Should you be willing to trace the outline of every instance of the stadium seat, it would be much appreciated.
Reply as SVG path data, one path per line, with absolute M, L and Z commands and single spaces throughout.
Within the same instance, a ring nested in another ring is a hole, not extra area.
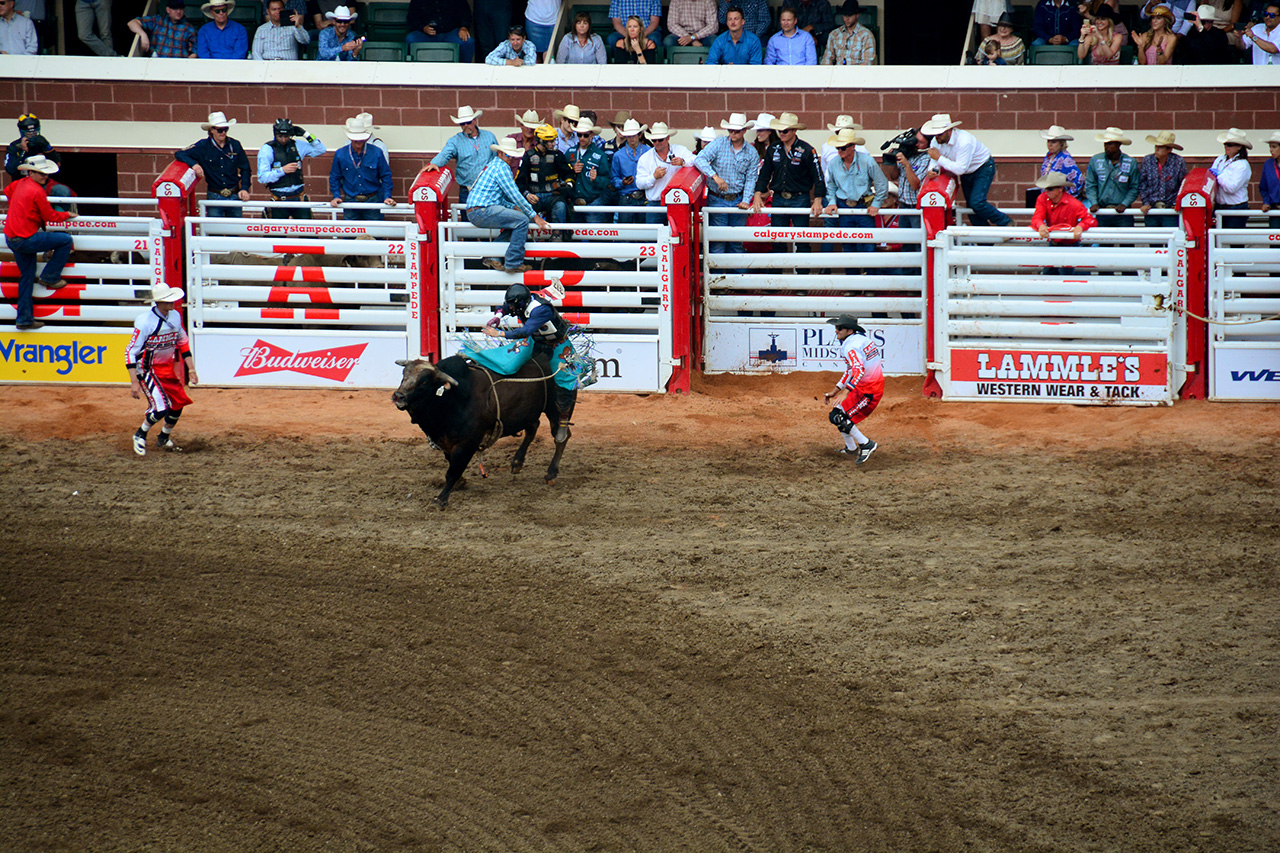
M 865 27 L 873 30 L 878 29 L 878 7 L 868 7 L 860 9 L 859 22 Z M 837 17 L 836 23 L 838 27 L 842 25 L 839 19 L 838 5 L 834 11 Z
M 1122 46 L 1118 62 L 1119 65 L 1127 66 L 1136 64 L 1137 60 L 1136 51 L 1136 47 L 1130 43 Z
M 677 46 L 665 47 L 668 64 L 704 64 L 709 52 L 709 47 L 703 46 Z
M 406 53 L 404 41 L 378 41 L 368 40 L 361 51 L 361 61 L 404 61 Z
M 1077 57 L 1077 48 L 1070 45 L 1033 45 L 1029 47 L 1031 65 L 1074 65 L 1079 64 Z
M 243 24 L 249 32 L 251 38 L 257 27 L 265 21 L 264 4 L 258 0 L 243 0 L 243 2 L 236 2 L 235 7 L 230 13 L 229 18 Z M 199 20 L 206 20 L 198 6 L 197 13 Z
M 375 3 L 368 3 L 366 11 L 367 17 L 362 14 L 358 21 L 369 41 L 392 41 L 403 40 L 407 32 L 407 5 L 400 3 Z
M 452 43 L 430 43 L 420 42 L 410 46 L 408 60 L 416 62 L 459 63 L 460 59 L 460 46 Z

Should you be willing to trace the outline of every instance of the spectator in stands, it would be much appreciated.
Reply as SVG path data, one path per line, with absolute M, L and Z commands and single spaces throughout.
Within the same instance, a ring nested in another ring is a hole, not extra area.
M 332 26 L 319 31 L 316 60 L 321 61 L 357 61 L 360 57 L 360 52 L 365 42 L 364 38 L 354 35 L 351 30 L 351 23 L 359 16 L 344 6 L 340 6 L 333 12 L 327 13 L 327 18 L 332 22 Z
M 559 123 L 559 130 L 555 146 L 558 151 L 566 154 L 578 145 L 578 138 L 575 125 L 582 119 L 582 111 L 575 104 L 566 104 L 562 110 L 553 110 L 551 124 Z
M 78 36 L 81 42 L 97 55 L 106 57 L 119 56 L 113 46 L 111 13 L 112 9 L 112 0 L 75 0 L 75 14 Z
M 548 222 L 564 224 L 568 222 L 568 200 L 573 198 L 574 172 L 565 155 L 556 149 L 557 130 L 548 124 L 543 124 L 536 129 L 533 149 L 525 149 L 515 180 L 518 187 L 535 210 L 543 215 Z
M 241 143 L 227 134 L 237 119 L 227 119 L 224 112 L 212 112 L 200 127 L 207 132 L 206 137 L 175 153 L 174 158 L 190 167 L 206 182 L 207 198 L 212 201 L 226 201 L 237 199 L 242 202 L 248 201 L 252 170 L 249 161 Z M 239 207 L 209 205 L 204 215 L 212 217 L 239 217 L 243 215 Z
M 875 65 L 877 56 L 875 39 L 872 33 L 860 23 L 860 8 L 858 0 L 847 0 L 840 8 L 843 26 L 829 34 L 821 65 Z
M 816 45 L 813 38 L 809 33 L 798 29 L 796 11 L 788 5 L 782 9 L 779 16 L 780 30 L 769 39 L 766 50 L 765 65 L 817 65 Z
M 1149 19 L 1160 5 L 1168 8 L 1173 20 L 1170 28 L 1174 34 L 1181 36 L 1187 33 L 1191 27 L 1191 21 L 1195 16 L 1195 12 L 1197 0 L 1149 0 L 1139 11 L 1139 17 L 1144 20 Z
M 973 0 L 972 15 L 979 28 L 980 34 L 983 41 L 991 38 L 1000 18 L 1008 13 L 1008 0 Z
M 137 35 L 142 52 L 155 57 L 180 58 L 196 58 L 196 29 L 185 17 L 185 0 L 166 0 L 166 13 L 131 19 L 127 25 L 129 30 Z M 0 0 L 1 8 L 4 0 Z
M 829 33 L 835 28 L 835 22 L 833 8 L 828 0 L 794 0 L 791 6 L 795 9 L 797 16 L 797 26 L 814 37 L 816 48 L 820 55 L 824 52 Z
M 50 176 L 59 170 L 58 165 L 41 155 L 34 155 L 17 167 L 20 172 L 27 172 L 26 177 L 12 182 L 4 190 L 10 202 L 4 222 L 5 241 L 13 253 L 19 272 L 16 325 L 19 331 L 36 330 L 44 324 L 35 320 L 33 302 L 37 260 L 40 254 L 51 252 L 52 256 L 41 272 L 40 283 L 51 290 L 61 289 L 68 283 L 60 277 L 72 249 L 72 237 L 64 232 L 49 232 L 44 230 L 45 225 L 73 219 L 74 214 L 54 210 L 50 207 L 45 189 Z
M 1280 209 L 1280 131 L 1272 134 L 1268 139 L 1270 158 L 1263 163 L 1259 189 L 1262 203 L 1261 210 L 1266 211 Z M 1270 217 L 1269 226 L 1272 230 L 1280 230 L 1280 216 L 1274 215 Z
M 1085 200 L 1093 214 L 1097 214 L 1100 225 L 1111 227 L 1129 227 L 1133 225 L 1132 217 L 1122 215 L 1136 200 L 1140 187 L 1140 167 L 1135 159 L 1121 151 L 1121 147 L 1132 143 L 1119 127 L 1108 127 L 1104 132 L 1095 136 L 1095 140 L 1104 143 L 1104 151 L 1090 158 L 1085 177 Z M 1114 213 L 1099 213 L 1105 207 L 1114 209 Z
M 350 144 L 335 150 L 329 178 L 330 204 L 335 207 L 348 203 L 363 203 L 380 202 L 386 206 L 393 206 L 392 191 L 392 177 L 389 165 L 381 150 L 367 143 L 373 135 L 358 117 L 346 120 L 345 131 Z M 343 220 L 380 221 L 385 218 L 381 210 L 373 209 L 343 207 Z
M 694 155 L 687 147 L 671 142 L 674 132 L 663 122 L 656 122 L 648 133 L 652 146 L 637 162 L 635 187 L 645 191 L 648 206 L 664 207 L 662 193 L 679 170 L 694 163 Z M 651 216 L 650 221 L 664 224 L 666 218 L 664 213 Z
M 656 60 L 656 42 L 644 34 L 644 24 L 638 16 L 632 16 L 627 19 L 623 38 L 615 42 L 614 48 L 615 56 L 615 62 L 619 64 L 654 64 Z
M 734 6 L 729 8 L 726 20 L 726 30 L 715 39 L 705 61 L 705 65 L 760 65 L 762 61 L 762 48 L 759 39 L 752 33 L 745 29 L 745 14 L 740 8 Z
M 532 66 L 536 64 L 536 53 L 532 44 L 526 41 L 524 26 L 516 25 L 509 28 L 508 39 L 493 49 L 486 58 L 485 63 L 491 66 L 500 66 L 504 65 L 513 67 Z
M 727 26 L 727 17 L 730 9 L 736 7 L 743 11 L 746 31 L 751 33 L 757 37 L 763 46 L 767 35 L 772 25 L 772 18 L 768 0 L 719 0 L 717 20 L 722 27 Z
M 628 119 L 617 134 L 626 142 L 614 152 L 611 163 L 611 183 L 618 206 L 643 206 L 647 203 L 644 190 L 636 185 L 636 177 L 639 160 L 651 149 L 649 145 L 643 144 L 642 135 L 647 129 L 634 119 Z M 644 222 L 643 214 L 619 213 L 617 219 L 620 224 Z
M 16 0 L 15 8 L 18 13 L 26 17 L 34 24 L 39 45 L 43 48 L 53 48 L 56 44 L 56 36 L 47 12 L 46 0 Z
M 1125 38 L 1114 30 L 1119 17 L 1109 6 L 1103 5 L 1088 22 L 1082 24 L 1077 49 L 1077 57 L 1082 61 L 1088 58 L 1091 65 L 1118 65 L 1120 53 Z
M 509 29 L 516 22 L 513 17 L 512 0 L 484 0 L 474 5 L 476 50 L 478 56 L 486 56 L 505 39 Z
M 1181 37 L 1189 35 L 1199 27 L 1201 15 L 1207 5 L 1210 14 L 1206 24 L 1221 31 L 1227 38 L 1229 44 L 1238 48 L 1243 42 L 1242 33 L 1236 30 L 1235 25 L 1242 17 L 1244 9 L 1244 0 L 1218 0 L 1218 5 L 1204 4 L 1197 8 L 1194 14 L 1188 11 L 1186 18 L 1192 24 Z
M 795 114 L 784 112 L 769 124 L 777 132 L 779 141 L 769 147 L 765 154 L 756 183 L 753 201 L 753 211 L 760 214 L 766 192 L 773 191 L 772 207 L 809 209 L 798 214 L 772 214 L 771 223 L 776 226 L 804 228 L 811 216 L 816 217 L 821 213 L 826 187 L 822 174 L 817 151 L 808 143 L 798 138 L 797 131 L 806 129 Z M 810 250 L 809 243 L 798 243 L 797 251 L 806 252 Z
M 525 12 L 525 25 L 529 41 L 533 43 L 538 55 L 539 62 L 546 62 L 555 28 L 560 16 L 561 0 L 528 0 Z
M 1155 146 L 1154 153 L 1143 157 L 1140 166 L 1139 207 L 1144 215 L 1144 224 L 1149 227 L 1173 226 L 1177 224 L 1177 217 L 1145 215 L 1152 209 L 1175 210 L 1178 193 L 1188 171 L 1184 158 L 1172 151 L 1184 149 L 1176 140 L 1176 135 L 1170 131 L 1163 131 L 1156 135 L 1147 135 L 1145 140 Z
M 257 28 L 253 41 L 252 58 L 258 60 L 297 60 L 299 56 L 299 46 L 310 44 L 310 35 L 304 27 L 303 16 L 295 13 L 286 20 L 283 15 L 284 9 L 284 0 L 267 0 L 266 13 L 266 22 Z
M 976 62 L 980 65 L 994 64 L 1013 65 L 1024 65 L 1026 60 L 1026 48 L 1022 39 L 1014 33 L 1012 17 L 1006 13 L 999 16 L 996 28 L 996 34 L 984 40 L 976 56 Z
M 408 33 L 404 39 L 408 45 L 422 42 L 456 44 L 459 48 L 459 60 L 464 63 L 473 63 L 477 45 L 470 28 L 471 10 L 466 0 L 410 0 L 407 16 Z
M 719 31 L 717 0 L 672 0 L 668 9 L 667 18 L 669 33 L 664 40 L 664 46 L 709 46 L 713 38 Z
M 760 157 L 753 146 L 746 141 L 746 135 L 752 127 L 744 113 L 734 113 L 726 120 L 721 120 L 720 125 L 729 134 L 725 137 L 718 137 L 694 157 L 694 165 L 708 180 L 706 205 L 709 213 L 709 226 L 714 227 L 741 227 L 747 224 L 747 211 L 750 207 L 761 163 Z M 710 244 L 710 253 L 721 254 L 725 253 L 740 254 L 745 250 L 741 241 L 725 242 L 716 241 Z M 744 213 L 712 212 L 724 208 L 740 210 Z M 733 269 L 730 273 L 741 272 Z
M 1077 10 L 1074 0 L 1039 0 L 1035 8 L 1033 18 L 1033 29 L 1036 37 L 1032 45 L 1057 45 L 1076 44 L 1083 24 L 1083 19 Z
M 197 57 L 204 59 L 244 59 L 249 51 L 248 33 L 243 25 L 229 18 L 230 11 L 234 8 L 234 0 L 211 0 L 201 6 L 202 13 L 213 22 L 202 25 L 197 34 Z
M 1252 145 L 1242 130 L 1233 127 L 1218 136 L 1216 140 L 1224 146 L 1224 154 L 1218 156 L 1208 170 L 1215 180 L 1214 205 L 1217 210 L 1248 210 L 1248 185 L 1253 173 L 1247 158 Z
M 1229 34 L 1218 26 L 1216 21 L 1217 11 L 1212 5 L 1204 4 L 1198 7 L 1193 25 L 1181 40 L 1180 61 L 1188 65 L 1233 64 L 1238 56 L 1232 48 L 1231 36 L 1239 36 L 1233 32 Z
M 873 228 L 880 208 L 886 201 L 888 180 L 871 155 L 864 150 L 860 152 L 855 149 L 866 142 L 854 129 L 842 129 L 826 141 L 838 151 L 837 159 L 831 164 L 826 189 L 826 206 L 823 213 L 827 215 L 835 214 L 837 209 L 867 207 L 866 214 L 840 213 L 838 221 L 839 228 Z M 863 242 L 846 244 L 843 251 L 858 253 L 875 251 L 875 244 Z
M 611 156 L 599 142 L 598 134 L 602 129 L 594 124 L 594 120 L 584 116 L 574 127 L 577 144 L 565 155 L 574 173 L 574 192 L 575 220 L 593 224 L 600 224 L 612 221 L 612 214 L 588 212 L 587 208 L 609 205 L 612 197 Z
M 661 41 L 660 21 L 662 13 L 661 0 L 611 0 L 608 13 L 615 32 L 605 40 L 611 49 L 627 35 L 626 28 L 627 21 L 632 15 L 641 19 L 643 26 L 643 35 L 656 41 Z
M 273 201 L 282 202 L 307 202 L 309 198 L 305 191 L 305 179 L 302 171 L 304 158 L 323 155 L 326 151 L 323 142 L 286 118 L 280 118 L 273 125 L 273 139 L 260 148 L 257 159 L 257 175 L 259 182 L 267 188 Z M 267 213 L 270 218 L 312 219 L 310 208 L 268 207 Z
M 1060 172 L 1067 177 L 1067 190 L 1073 196 L 1079 198 L 1083 192 L 1084 178 L 1073 158 L 1067 151 L 1068 142 L 1075 139 L 1060 126 L 1054 124 L 1046 131 L 1040 131 L 1041 138 L 1046 140 L 1047 152 L 1042 162 L 1039 173 L 1041 177 L 1051 172 Z
M 936 114 L 923 124 L 917 135 L 919 148 L 927 148 L 932 162 L 926 177 L 937 175 L 944 170 L 958 177 L 967 202 L 972 211 L 971 224 L 979 226 L 987 225 L 1008 226 L 1012 220 L 989 202 L 987 197 L 998 167 L 989 149 L 968 132 L 957 129 L 961 122 L 951 120 L 949 114 Z
M 0 0 L 0 54 L 21 55 L 36 55 L 40 49 L 35 26 L 30 19 L 16 12 L 14 0 Z
M 536 110 L 529 109 L 521 115 L 516 116 L 516 122 L 519 126 L 519 130 L 505 138 L 512 139 L 518 148 L 527 150 L 533 148 L 536 128 L 543 124 Z M 482 114 L 482 110 L 475 115 Z
M 1060 172 L 1050 172 L 1038 178 L 1035 184 L 1043 190 L 1037 198 L 1031 226 L 1040 236 L 1047 239 L 1052 231 L 1071 231 L 1074 240 L 1078 240 L 1084 231 L 1098 224 L 1097 220 L 1083 204 L 1067 191 L 1067 177 Z
M 1140 65 L 1166 65 L 1171 63 L 1179 41 L 1178 36 L 1172 32 L 1173 16 L 1168 6 L 1156 6 L 1151 17 L 1151 29 L 1146 32 L 1132 34 L 1132 40 L 1137 49 L 1137 56 Z
M 524 262 L 529 221 L 533 220 L 539 228 L 546 229 L 549 225 L 532 207 L 516 185 L 512 171 L 513 165 L 521 160 L 523 154 L 513 141 L 508 138 L 489 147 L 497 156 L 486 165 L 477 178 L 467 202 L 466 217 L 469 222 L 481 228 L 500 230 L 500 238 L 509 241 L 504 260 L 490 258 L 483 261 L 484 265 L 492 270 L 513 274 L 524 273 L 532 268 Z
M 428 163 L 424 170 L 428 172 L 435 171 L 455 160 L 455 177 L 459 187 L 459 203 L 466 205 L 470 190 L 480 173 L 493 157 L 493 147 L 498 141 L 493 133 L 478 126 L 478 119 L 484 112 L 475 110 L 468 104 L 459 108 L 457 116 L 450 116 L 450 120 L 459 126 L 459 132 L 447 140 L 441 151 Z M 536 113 L 529 110 L 523 119 L 517 118 L 523 126 L 528 118 L 534 128 L 541 124 Z
M 767 113 L 760 113 L 753 124 L 755 135 L 752 145 L 756 150 L 759 157 L 763 160 L 765 153 L 771 146 L 779 141 L 779 136 L 772 126 L 775 116 Z
M 1280 65 L 1280 3 L 1270 2 L 1265 7 L 1263 13 L 1263 22 L 1253 26 L 1245 32 L 1241 48 L 1252 47 L 1252 65 Z
M 603 65 L 607 64 L 607 56 L 603 41 L 600 36 L 592 31 L 590 14 L 586 12 L 577 12 L 574 20 L 573 31 L 564 35 L 557 51 L 556 58 L 557 64 L 594 64 Z

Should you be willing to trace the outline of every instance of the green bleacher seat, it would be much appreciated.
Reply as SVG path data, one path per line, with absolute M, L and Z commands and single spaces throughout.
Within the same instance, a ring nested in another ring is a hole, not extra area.
M 376 41 L 370 40 L 365 43 L 360 55 L 361 61 L 391 61 L 400 62 L 405 60 L 406 46 L 403 41 Z
M 709 52 L 709 46 L 677 46 L 665 47 L 667 64 L 704 64 Z
M 449 43 L 429 43 L 421 42 L 410 45 L 408 60 L 416 62 L 459 63 L 460 58 L 460 45 Z
M 367 4 L 366 12 L 357 19 L 366 36 L 372 41 L 390 41 L 403 40 L 408 31 L 407 26 L 407 5 L 399 3 L 374 3 Z
M 235 7 L 230 13 L 229 18 L 242 24 L 249 30 L 251 38 L 258 25 L 264 22 L 264 4 L 255 0 L 237 0 Z M 201 12 L 197 7 L 197 14 L 201 20 L 206 20 Z
M 868 7 L 860 9 L 859 18 L 859 22 L 865 27 L 869 29 L 876 29 L 878 26 L 878 7 Z M 842 23 L 839 17 L 839 8 L 838 6 L 833 10 L 836 17 L 836 25 L 841 27 Z
M 1137 62 L 1136 51 L 1136 47 L 1130 43 L 1122 46 L 1119 59 L 1117 64 L 1126 66 L 1133 65 Z
M 1074 65 L 1078 64 L 1076 47 L 1069 45 L 1032 45 L 1029 49 L 1029 65 Z

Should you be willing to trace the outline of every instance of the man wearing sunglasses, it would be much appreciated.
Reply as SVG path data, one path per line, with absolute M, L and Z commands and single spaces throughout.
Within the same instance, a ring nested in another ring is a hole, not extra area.
M 575 173 L 574 188 L 575 219 L 591 224 L 602 224 L 612 221 L 612 214 L 594 213 L 584 210 L 588 207 L 610 205 L 612 196 L 611 167 L 611 154 L 596 142 L 601 128 L 595 125 L 593 120 L 584 114 L 574 126 L 576 145 L 567 152 L 567 158 Z
M 459 132 L 446 141 L 442 149 L 424 169 L 428 172 L 436 171 L 450 162 L 455 162 L 455 175 L 459 188 L 459 203 L 466 205 L 470 190 L 482 170 L 495 157 L 491 147 L 498 141 L 492 132 L 479 128 L 478 121 L 484 110 L 475 110 L 469 105 L 463 105 L 456 116 L 450 116 L 450 120 L 459 126 Z
M 1240 49 L 1251 46 L 1253 51 L 1252 60 L 1254 65 L 1280 65 L 1280 3 L 1267 3 L 1262 12 L 1262 21 L 1245 31 Z
M 198 31 L 196 45 L 197 57 L 204 59 L 246 59 L 249 49 L 249 43 L 247 31 L 243 25 L 233 20 L 229 16 L 235 5 L 234 0 L 211 0 L 201 6 L 202 13 L 213 22 L 203 25 Z
M 223 112 L 213 112 L 201 126 L 207 133 L 207 137 L 175 153 L 175 159 L 193 168 L 206 182 L 208 199 L 212 201 L 248 201 L 251 173 L 250 163 L 241 143 L 228 135 L 230 127 L 236 123 L 236 119 L 227 119 Z M 238 206 L 212 205 L 206 207 L 205 215 L 212 217 L 238 217 L 243 214 Z

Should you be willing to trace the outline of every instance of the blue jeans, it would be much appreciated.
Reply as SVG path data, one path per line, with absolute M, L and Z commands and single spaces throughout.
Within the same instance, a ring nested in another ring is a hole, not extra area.
M 525 27 L 527 40 L 533 44 L 536 52 L 540 54 L 545 53 L 549 50 L 554 29 L 554 25 L 540 25 L 529 22 L 526 18 Z
M 1134 220 L 1132 216 L 1128 214 L 1121 214 L 1117 213 L 1111 208 L 1102 208 L 1095 216 L 1098 222 L 1099 227 L 1134 227 Z M 1111 209 L 1110 213 L 1104 212 Z
M 708 223 L 710 227 L 746 227 L 748 214 L 744 211 L 731 213 L 727 212 L 709 212 L 713 208 L 718 209 L 731 208 L 735 211 L 740 211 L 737 207 L 737 196 L 732 199 L 722 198 L 709 193 L 707 197 L 706 206 L 709 210 Z M 742 242 L 722 242 L 718 241 L 710 243 L 710 253 L 715 254 L 743 254 L 745 250 Z M 723 274 L 745 274 L 745 270 L 738 269 L 732 270 L 722 270 Z
M 972 225 L 981 226 L 992 224 L 999 226 L 1009 226 L 1012 220 L 988 201 L 987 196 L 996 173 L 996 166 L 994 158 L 990 158 L 974 172 L 961 176 L 960 180 L 967 204 L 973 210 L 970 219 Z
M 522 265 L 525 258 L 525 245 L 528 233 L 529 221 L 522 212 L 500 205 L 492 205 L 483 207 L 473 207 L 466 210 L 467 220 L 478 227 L 500 230 L 499 240 L 509 240 L 504 260 L 505 267 L 509 269 Z
M 48 188 L 47 195 L 51 202 L 52 209 L 61 212 L 69 212 L 72 206 L 70 203 L 64 204 L 53 203 L 55 199 L 70 199 L 73 197 L 70 188 L 62 184 L 50 181 L 47 185 Z
M 37 255 L 52 250 L 54 256 L 45 266 L 40 278 L 42 284 L 54 284 L 59 280 L 72 248 L 72 236 L 63 232 L 40 231 L 28 238 L 6 238 L 6 242 L 13 252 L 20 274 L 16 325 L 30 325 L 34 320 L 33 292 L 36 275 Z
M 349 221 L 384 221 L 384 215 L 382 211 L 377 209 L 355 209 L 347 207 L 344 205 L 342 209 L 343 219 Z
M 647 205 L 647 200 L 641 190 L 639 198 L 628 198 L 629 193 L 637 192 L 632 188 L 623 188 L 617 200 L 617 206 L 627 206 L 642 207 Z M 647 220 L 643 213 L 618 213 L 617 220 L 619 224 L 642 224 Z
M 809 225 L 811 201 L 808 194 L 798 194 L 790 199 L 783 198 L 779 192 L 774 192 L 773 199 L 771 206 L 777 208 L 803 208 L 803 212 L 796 214 L 771 214 L 770 220 L 771 226 L 779 228 L 804 228 Z M 796 252 L 811 252 L 812 248 L 810 243 L 802 241 L 796 241 Z
M 605 192 L 584 204 L 575 205 L 575 218 L 588 224 L 610 224 L 614 218 L 612 213 L 593 213 L 588 210 L 592 207 L 609 206 L 611 202 L 609 193 Z
M 205 215 L 212 218 L 238 218 L 243 217 L 242 207 L 209 206 L 205 208 Z M 228 201 L 232 199 L 225 199 L 219 194 L 210 192 L 207 196 L 209 201 Z
M 428 35 L 420 30 L 408 33 L 405 39 L 406 45 L 412 45 L 416 43 L 450 43 L 459 45 L 459 60 L 463 63 L 472 63 L 474 59 L 476 41 L 474 36 L 464 41 L 460 36 L 460 28 L 443 33 L 439 32 L 434 36 Z
M 546 192 L 542 193 L 533 193 L 538 197 L 538 201 L 532 205 L 536 211 L 542 214 L 549 223 L 567 223 L 568 219 L 567 212 L 568 208 L 564 196 L 558 192 Z

